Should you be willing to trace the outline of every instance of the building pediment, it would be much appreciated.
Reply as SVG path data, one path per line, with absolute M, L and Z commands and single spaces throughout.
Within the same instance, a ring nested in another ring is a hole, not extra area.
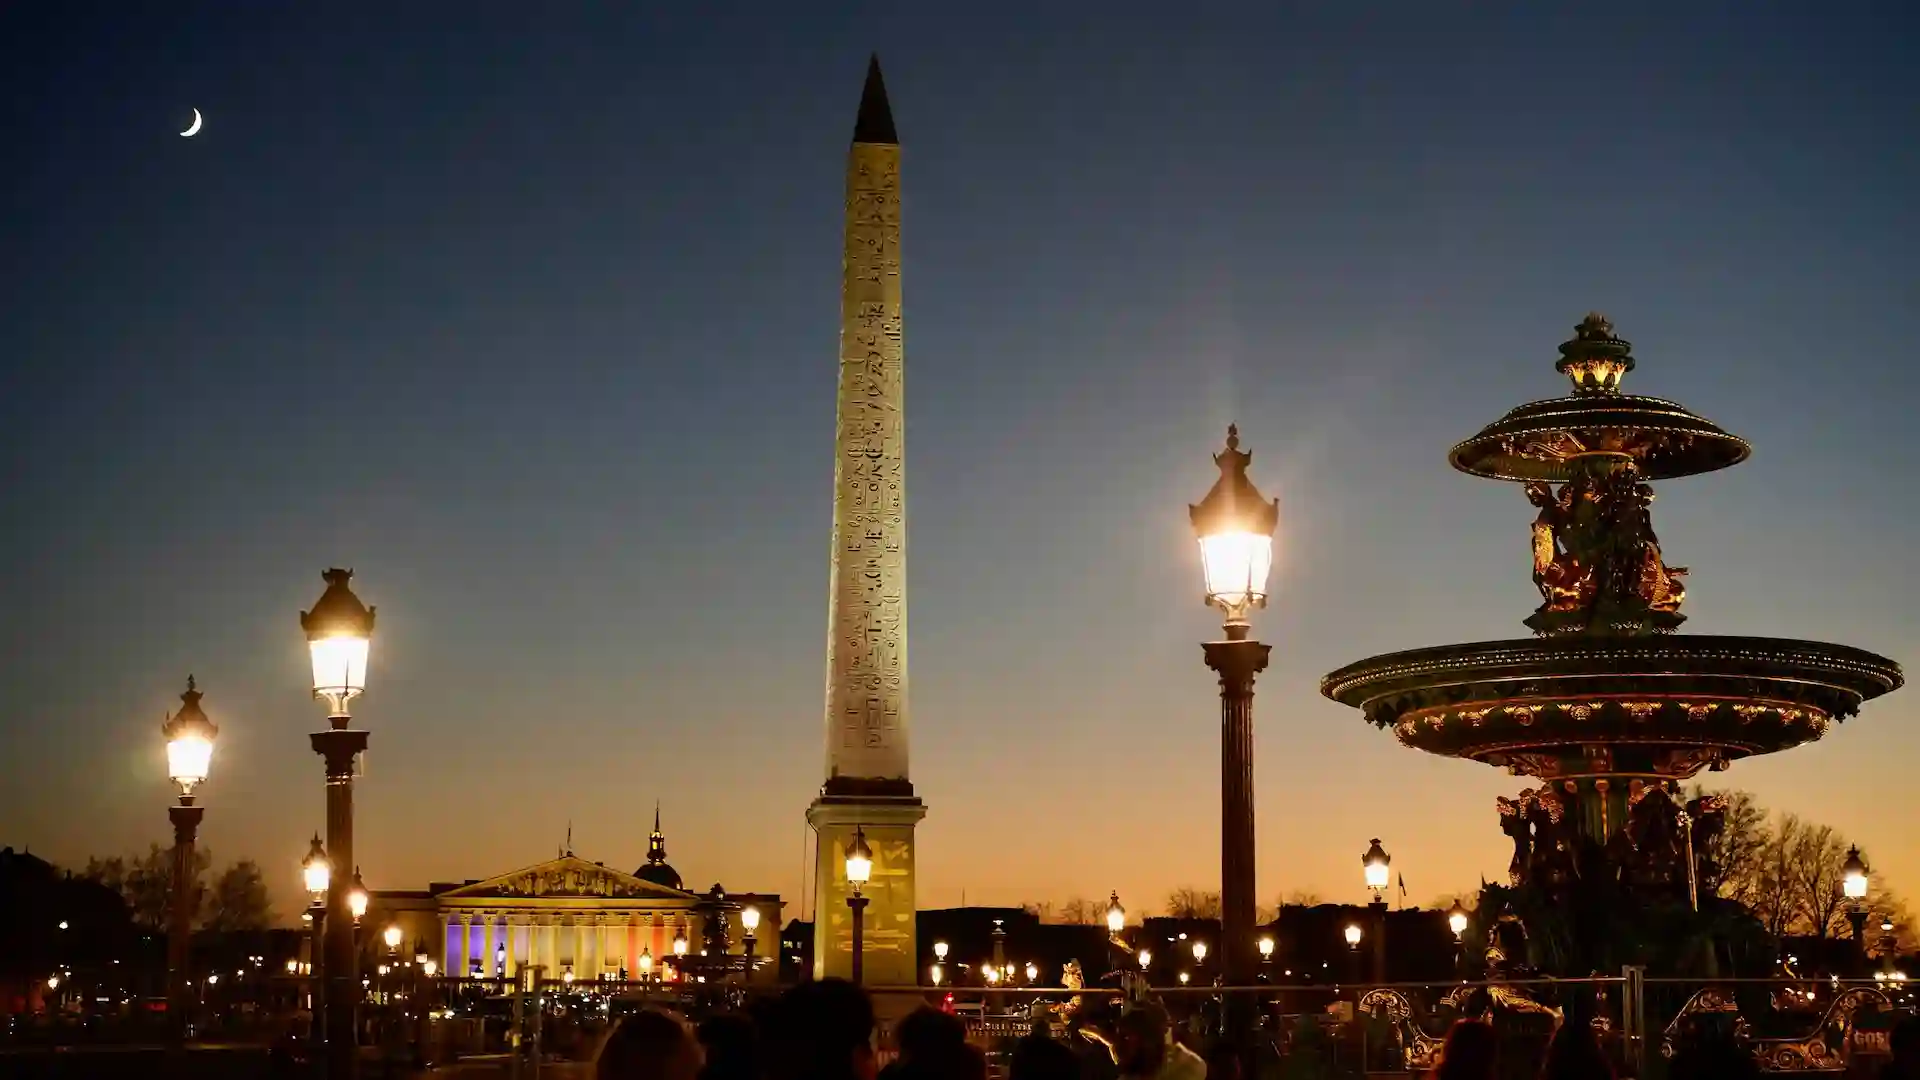
M 648 882 L 574 856 L 569 855 L 498 876 L 464 885 L 441 894 L 442 899 L 481 898 L 612 898 L 691 899 L 691 894 Z

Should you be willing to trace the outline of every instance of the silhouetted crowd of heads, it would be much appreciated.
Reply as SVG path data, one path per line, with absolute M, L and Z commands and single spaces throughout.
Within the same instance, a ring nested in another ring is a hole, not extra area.
M 1763 1074 L 1751 1050 L 1734 1038 L 1731 1031 L 1711 1026 L 1689 1034 L 1666 1064 L 1663 1075 L 1672 1080 L 1747 1080 Z M 1431 1074 L 1435 1080 L 1495 1080 L 1512 1074 L 1502 1069 L 1494 1027 L 1480 1019 L 1455 1022 L 1445 1040 L 1440 1061 Z M 1617 1074 L 1590 1024 L 1565 1023 L 1555 1031 L 1539 1075 L 1542 1080 L 1614 1080 Z M 1895 1024 L 1890 1037 L 1891 1057 L 1880 1074 L 1883 1080 L 1920 1080 L 1920 1018 L 1907 1017 Z
M 965 1024 L 954 1015 L 924 1007 L 910 1014 L 893 1029 L 896 1057 L 882 1069 L 875 1047 L 876 1017 L 871 1001 L 858 987 L 838 979 L 799 984 L 748 1013 L 715 1016 L 694 1027 L 671 1013 L 650 1009 L 626 1018 L 608 1034 L 596 1060 L 596 1080 L 986 1080 L 988 1069 L 982 1052 L 967 1041 Z M 1055 1040 L 1040 1026 L 1014 1044 L 1006 1062 L 1009 1080 L 1246 1080 L 1240 1060 L 1225 1046 L 1203 1059 L 1173 1038 L 1167 1013 L 1155 1005 L 1140 1005 L 1080 1026 L 1085 1039 Z M 1432 1080 L 1506 1080 L 1517 1063 L 1500 1061 L 1500 1042 L 1492 1025 L 1482 1020 L 1462 1020 L 1450 1027 Z M 1731 1039 L 1706 1033 L 1681 1045 L 1663 1070 L 1670 1080 L 1741 1080 L 1761 1073 L 1750 1050 Z M 1544 1080 L 1613 1080 L 1617 1073 L 1591 1024 L 1568 1021 L 1555 1030 L 1539 1075 Z M 1893 1029 L 1885 1080 L 1920 1080 L 1920 1019 L 1908 1017 Z
M 876 1016 L 870 1000 L 858 987 L 839 979 L 803 983 L 745 1013 L 716 1016 L 694 1026 L 672 1013 L 650 1009 L 624 1019 L 607 1035 L 596 1060 L 596 1080 L 987 1080 L 987 1058 L 968 1039 L 964 1021 L 951 1014 L 924 1007 L 908 1015 L 892 1030 L 894 1057 L 882 1069 L 876 1049 Z M 1149 1005 L 1102 1017 L 1088 1036 L 1056 1041 L 1042 1024 L 1013 1044 L 1006 1060 L 1009 1080 L 1208 1080 L 1209 1064 L 1171 1040 L 1167 1015 Z M 1238 1080 L 1238 1071 L 1224 1061 L 1213 1070 L 1218 1080 Z

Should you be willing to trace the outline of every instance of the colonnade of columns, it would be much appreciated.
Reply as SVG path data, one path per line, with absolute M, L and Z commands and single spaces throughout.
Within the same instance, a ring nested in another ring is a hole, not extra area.
M 576 979 L 594 980 L 626 970 L 629 978 L 638 978 L 637 959 L 643 951 L 650 952 L 656 963 L 670 961 L 670 943 L 675 932 L 685 930 L 691 951 L 698 952 L 699 919 L 681 914 L 649 912 L 613 912 L 585 914 L 508 911 L 442 913 L 443 970 L 456 977 L 472 974 L 476 961 L 485 977 L 498 974 L 497 958 L 504 947 L 505 975 L 512 977 L 528 966 L 543 966 L 550 978 L 571 970 Z

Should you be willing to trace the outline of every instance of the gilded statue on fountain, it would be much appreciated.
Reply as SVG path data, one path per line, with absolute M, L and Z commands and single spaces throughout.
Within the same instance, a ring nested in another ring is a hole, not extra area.
M 1525 480 L 1524 494 L 1539 511 L 1532 528 L 1534 580 L 1544 600 L 1527 624 L 1543 636 L 1565 633 L 1624 634 L 1671 632 L 1685 619 L 1678 611 L 1685 597 L 1685 568 L 1666 565 L 1651 520 L 1652 487 L 1645 481 L 1638 451 L 1659 444 L 1626 439 L 1621 431 L 1602 429 L 1593 448 L 1577 433 L 1556 431 L 1552 440 L 1536 440 L 1569 476 L 1556 491 L 1547 480 Z M 1576 338 L 1562 345 L 1562 368 L 1572 373 L 1577 395 L 1618 395 L 1619 376 L 1632 367 L 1627 343 L 1613 336 L 1611 323 L 1592 313 L 1576 329 Z

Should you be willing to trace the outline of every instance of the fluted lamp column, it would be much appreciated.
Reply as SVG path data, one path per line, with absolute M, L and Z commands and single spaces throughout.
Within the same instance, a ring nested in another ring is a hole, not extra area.
M 301 613 L 301 625 L 308 641 L 313 677 L 312 694 L 327 703 L 329 728 L 309 736 L 313 750 L 324 759 L 326 780 L 326 847 L 334 864 L 344 870 L 330 877 L 324 931 L 326 1074 L 330 1080 L 352 1080 L 358 1069 L 356 1012 L 361 993 L 354 936 L 356 916 L 349 908 L 349 894 L 354 882 L 343 871 L 353 866 L 353 786 L 357 756 L 368 747 L 368 732 L 350 728 L 349 703 L 364 691 L 375 611 L 362 603 L 349 586 L 353 571 L 334 567 L 322 574 L 327 587 L 311 611 Z
M 205 809 L 196 804 L 195 789 L 207 779 L 217 730 L 200 706 L 202 696 L 190 674 L 179 711 L 165 720 L 162 731 L 166 741 L 169 777 L 179 788 L 177 802 L 168 809 L 174 835 L 168 932 L 168 1003 L 170 1031 L 176 1043 L 183 1042 L 190 1032 L 188 1016 L 191 1006 L 189 987 L 192 923 L 197 883 L 194 868 L 196 834 Z
M 1270 646 L 1250 639 L 1250 612 L 1266 605 L 1274 535 L 1278 520 L 1278 500 L 1268 501 L 1245 475 L 1253 455 L 1241 450 L 1237 426 L 1229 426 L 1225 450 L 1213 457 L 1221 475 L 1202 501 L 1188 509 L 1201 552 L 1207 603 L 1223 613 L 1223 639 L 1202 644 L 1206 663 L 1219 677 L 1221 699 L 1222 937 L 1223 980 L 1227 986 L 1244 987 L 1254 982 L 1255 848 L 1252 767 L 1252 708 L 1255 677 L 1268 665 Z M 1228 993 L 1225 1012 L 1225 1036 L 1241 1055 L 1242 1076 L 1258 1075 L 1254 1049 L 1255 1002 L 1245 993 Z

